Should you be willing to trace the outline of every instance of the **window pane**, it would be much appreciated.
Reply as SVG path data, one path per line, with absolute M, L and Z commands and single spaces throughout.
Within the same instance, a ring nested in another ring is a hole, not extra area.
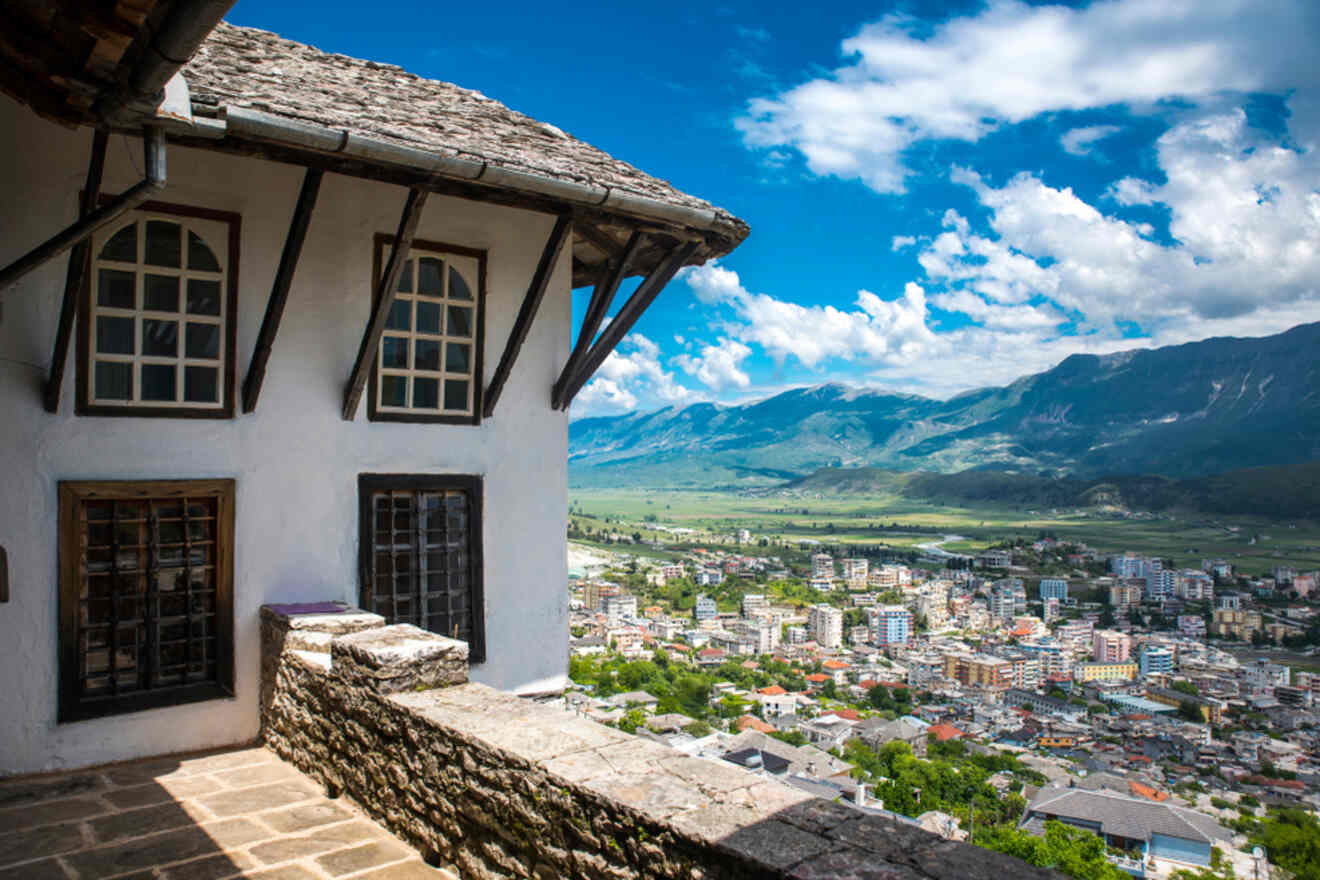
M 218 382 L 219 372 L 216 367 L 190 366 L 185 367 L 185 400 L 192 402 L 199 402 L 212 403 L 218 402 Z
M 188 231 L 188 262 L 189 268 L 194 270 L 219 272 L 221 269 L 214 255 L 201 238 L 191 231 Z
M 97 330 L 96 351 L 100 353 L 113 354 L 134 354 L 134 319 L 123 317 L 99 316 L 97 320 Z
M 417 332 L 439 334 L 441 331 L 441 314 L 442 307 L 439 303 L 427 301 L 417 301 Z
M 415 359 L 414 368 L 420 370 L 440 370 L 441 341 L 437 340 L 423 339 L 418 338 L 415 343 Z
M 466 344 L 450 342 L 446 347 L 446 370 L 451 372 L 468 373 L 470 369 L 470 347 Z
M 381 366 L 389 368 L 408 368 L 408 339 L 404 337 L 391 336 L 387 335 L 382 339 L 381 354 Z
M 393 302 L 387 322 L 387 329 L 407 331 L 411 329 L 411 300 L 403 300 L 397 299 Z
M 179 308 L 179 278 L 175 276 L 166 276 L 148 274 L 144 275 L 144 309 L 155 311 L 177 312 Z
M 445 385 L 445 403 L 444 408 L 448 410 L 459 410 L 466 411 L 468 407 L 468 381 L 446 380 Z
M 176 357 L 178 353 L 178 322 L 152 319 L 143 319 L 142 349 L 144 355 L 166 357 Z
M 455 268 L 450 267 L 449 279 L 450 285 L 448 296 L 450 299 L 465 300 L 471 301 L 473 298 L 470 288 L 461 274 Z
M 430 378 L 416 377 L 413 381 L 413 407 L 417 409 L 438 409 L 439 380 Z
M 146 224 L 145 255 L 145 264 L 152 265 L 179 268 L 181 264 L 181 227 L 178 223 L 156 220 L 148 220 Z
M 401 270 L 396 288 L 397 292 L 406 293 L 413 293 L 413 261 L 406 260 Z
M 95 365 L 94 374 L 94 397 L 102 399 L 127 400 L 131 399 L 132 365 L 127 363 L 106 362 L 98 360 Z
M 108 269 L 100 269 L 98 275 L 97 298 L 98 305 L 113 308 L 132 309 L 136 307 L 135 296 L 135 273 Z
M 192 314 L 196 314 L 217 316 L 221 314 L 221 287 L 218 281 L 194 279 L 189 279 L 188 284 L 187 311 Z
M 137 224 L 135 222 L 117 231 L 105 244 L 98 258 L 104 260 L 110 260 L 131 263 L 137 263 Z
M 424 257 L 418 260 L 418 292 L 425 295 L 438 296 L 443 295 L 443 271 L 444 265 L 441 260 L 429 257 Z
M 177 399 L 176 390 L 176 368 L 172 365 L 146 364 L 141 366 L 141 399 L 156 401 L 173 401 Z
M 186 356 L 190 358 L 219 359 L 220 325 L 216 324 L 189 322 L 186 326 L 186 344 L 185 348 Z
M 472 311 L 471 307 L 448 306 L 448 319 L 447 334 L 451 336 L 464 337 L 472 337 Z
M 406 406 L 406 397 L 407 381 L 406 377 L 387 375 L 382 377 L 381 384 L 381 406 L 402 407 Z

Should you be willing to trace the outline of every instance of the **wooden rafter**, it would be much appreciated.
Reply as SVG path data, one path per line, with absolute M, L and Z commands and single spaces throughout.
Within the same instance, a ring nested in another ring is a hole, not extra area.
M 323 173 L 320 169 L 307 168 L 291 221 L 261 328 L 243 388 L 242 411 L 248 413 L 255 411 L 273 345 L 278 332 L 311 217 L 318 195 Z
M 558 399 L 552 401 L 558 409 L 566 408 L 590 377 L 633 326 L 682 266 L 693 257 L 701 246 L 701 242 L 689 241 L 675 246 L 666 257 L 643 281 L 604 331 L 583 357 L 580 365 L 561 389 Z
M 415 187 L 410 189 L 384 270 L 378 284 L 373 313 L 364 334 L 356 360 L 345 389 L 343 416 L 345 420 L 353 420 L 380 343 L 395 296 L 399 276 L 412 243 L 428 193 L 426 189 Z
M 638 229 L 632 233 L 624 249 L 617 258 L 607 263 L 595 286 L 574 348 L 553 388 L 551 405 L 558 410 L 563 391 L 572 375 L 580 368 L 582 359 L 593 343 L 621 282 L 626 275 L 631 261 L 641 246 L 644 234 Z
M 85 239 L 74 246 L 70 253 L 63 296 L 49 372 L 43 394 L 43 405 L 46 412 L 57 413 L 77 309 L 77 303 L 85 278 L 90 256 L 90 240 Z M 98 203 L 109 133 L 98 128 L 94 134 L 86 181 L 80 202 L 80 217 L 85 218 Z
M 546 243 L 516 319 L 501 359 L 484 396 L 483 416 L 489 418 L 492 414 L 547 290 L 550 278 L 573 228 L 573 217 L 569 214 L 562 214 L 558 219 Z
M 607 233 L 603 231 L 593 224 L 585 222 L 578 222 L 574 228 L 575 234 L 589 242 L 604 253 L 607 260 L 613 260 L 622 255 L 624 246 Z

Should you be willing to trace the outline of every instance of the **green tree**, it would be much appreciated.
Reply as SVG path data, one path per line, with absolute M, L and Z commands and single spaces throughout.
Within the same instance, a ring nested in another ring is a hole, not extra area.
M 1056 821 L 1047 821 L 1045 825 L 1045 836 L 1040 838 L 1008 826 L 990 828 L 981 832 L 978 828 L 975 843 L 983 847 L 1014 856 L 1036 866 L 1054 869 L 1080 880 L 1130 880 L 1130 876 L 1107 861 L 1104 841 L 1091 832 L 1071 827 Z
M 1178 716 L 1184 720 L 1191 722 L 1198 723 L 1202 722 L 1204 719 L 1198 705 L 1190 700 L 1184 700 L 1179 703 L 1177 711 Z
M 1320 880 L 1320 822 L 1307 811 L 1299 809 L 1283 809 L 1271 814 L 1262 825 L 1261 831 L 1250 838 L 1250 843 L 1264 847 L 1270 862 L 1292 872 L 1298 880 Z
M 1191 681 L 1176 681 L 1171 684 L 1171 689 L 1193 696 L 1199 696 L 1199 690 Z

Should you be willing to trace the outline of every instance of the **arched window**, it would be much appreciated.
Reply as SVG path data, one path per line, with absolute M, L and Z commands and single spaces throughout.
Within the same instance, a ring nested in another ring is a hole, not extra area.
M 395 298 L 378 352 L 369 400 L 369 417 L 378 420 L 454 422 L 475 422 L 479 419 L 480 401 L 484 252 L 414 241 L 401 272 Z M 377 240 L 377 278 L 381 271 L 383 240 Z
M 232 229 L 226 221 L 145 210 L 94 238 L 87 302 L 81 401 L 89 414 L 128 412 L 137 415 L 230 415 L 232 348 L 230 328 L 234 296 Z

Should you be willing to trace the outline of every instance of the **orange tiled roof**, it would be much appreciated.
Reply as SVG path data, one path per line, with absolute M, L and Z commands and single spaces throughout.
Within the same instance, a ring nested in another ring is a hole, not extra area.
M 810 682 L 823 682 L 831 679 L 830 677 L 819 673 L 814 673 L 806 676 L 806 680 Z
M 788 692 L 784 688 L 778 685 L 772 685 L 758 690 L 758 693 L 767 696 L 777 696 L 784 695 Z
M 940 723 L 930 727 L 927 732 L 935 736 L 938 741 L 943 742 L 954 738 L 958 738 L 964 736 L 964 732 L 950 724 L 946 723 Z
M 1169 793 L 1160 791 L 1136 781 L 1129 781 L 1130 793 L 1135 796 L 1146 798 L 1153 801 L 1160 802 L 1166 801 L 1169 797 Z
M 735 725 L 736 729 L 740 732 L 750 729 L 767 734 L 773 733 L 775 728 L 754 716 L 745 714 L 741 716 L 736 720 Z

